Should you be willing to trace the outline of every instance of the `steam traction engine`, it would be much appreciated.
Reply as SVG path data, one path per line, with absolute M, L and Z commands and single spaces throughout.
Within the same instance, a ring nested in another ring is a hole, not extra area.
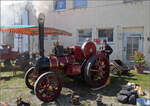
M 32 67 L 26 72 L 25 77 L 25 82 L 28 88 L 33 89 L 37 97 L 41 100 L 46 102 L 54 100 L 60 93 L 62 88 L 60 79 L 59 78 L 55 73 L 56 71 L 60 71 L 70 76 L 74 76 L 77 75 L 83 77 L 87 84 L 94 88 L 99 87 L 105 84 L 109 76 L 109 62 L 105 56 L 105 54 L 96 51 L 96 47 L 94 43 L 89 41 L 87 41 L 81 46 L 72 46 L 68 48 L 63 48 L 63 46 L 58 44 L 59 43 L 56 44 L 54 50 L 53 48 L 53 53 L 49 58 L 44 56 L 44 41 L 43 37 L 44 33 L 43 28 L 44 25 L 39 23 L 39 35 L 40 53 L 40 57 L 37 62 L 36 67 Z

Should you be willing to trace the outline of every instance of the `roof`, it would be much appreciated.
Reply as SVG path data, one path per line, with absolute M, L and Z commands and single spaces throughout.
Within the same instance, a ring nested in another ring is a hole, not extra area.
M 31 36 L 38 36 L 39 34 L 39 27 L 34 25 L 14 25 L 10 26 L 0 26 L 0 31 L 3 32 L 7 32 L 15 34 L 25 34 Z M 48 27 L 44 27 L 44 35 L 58 35 L 71 36 L 72 34 L 66 31 L 54 28 Z

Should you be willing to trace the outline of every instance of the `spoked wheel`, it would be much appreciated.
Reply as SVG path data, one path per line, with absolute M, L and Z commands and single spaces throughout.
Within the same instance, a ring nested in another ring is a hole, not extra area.
M 38 76 L 38 74 L 36 72 L 35 67 L 31 67 L 26 73 L 24 78 L 25 80 L 25 84 L 26 84 L 28 88 L 33 89 L 34 89 L 34 84 Z
M 90 58 L 89 59 L 87 62 L 86 67 L 85 65 L 84 75 L 85 81 L 92 87 L 97 88 L 95 87 L 100 87 L 105 84 L 109 76 L 109 62 L 107 58 L 105 56 L 101 55 L 96 55 L 96 54 L 94 55 Z
M 43 74 L 37 79 L 37 81 L 35 83 L 34 88 L 34 92 L 39 99 L 45 102 L 53 101 L 60 93 L 62 88 L 60 79 L 57 77 L 55 73 L 51 72 L 47 72 Z

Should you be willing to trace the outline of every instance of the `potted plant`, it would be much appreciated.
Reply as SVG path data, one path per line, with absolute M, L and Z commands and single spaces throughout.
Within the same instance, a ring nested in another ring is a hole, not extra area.
M 143 73 L 144 69 L 144 67 L 146 64 L 145 58 L 142 52 L 138 51 L 135 51 L 133 58 L 134 66 L 135 71 L 138 73 Z

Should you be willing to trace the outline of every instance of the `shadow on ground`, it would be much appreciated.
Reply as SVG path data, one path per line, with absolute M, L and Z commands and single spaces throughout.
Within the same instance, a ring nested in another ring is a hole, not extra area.
M 71 95 L 74 93 L 80 96 L 80 101 L 87 101 L 85 100 L 95 101 L 97 97 L 98 94 L 101 94 L 103 96 L 107 96 L 112 97 L 116 96 L 118 92 L 123 88 L 121 87 L 125 85 L 129 82 L 127 80 L 131 79 L 134 80 L 138 80 L 134 78 L 131 77 L 135 76 L 131 74 L 128 76 L 123 76 L 111 75 L 111 81 L 110 81 L 111 83 L 103 88 L 102 88 L 98 90 L 93 90 L 86 84 L 84 80 L 82 80 L 79 78 L 75 79 L 72 81 L 68 82 L 64 82 L 63 80 L 62 84 L 63 82 L 63 90 L 62 90 L 60 95 L 59 96 L 56 100 L 55 102 L 43 103 L 42 102 L 41 106 L 47 106 L 51 104 L 52 105 L 54 104 L 58 106 L 63 105 L 71 105 L 70 101 L 71 99 Z M 72 93 L 67 93 L 70 92 Z
M 63 88 L 61 93 L 56 100 L 56 101 L 51 102 L 47 103 L 41 103 L 40 101 L 41 106 L 58 105 L 56 106 L 65 105 L 71 105 L 70 101 L 71 97 L 72 94 L 74 93 L 80 96 L 80 100 L 83 101 L 92 100 L 90 101 L 95 101 L 97 97 L 97 94 L 101 94 L 103 96 L 113 97 L 121 90 L 122 86 L 127 84 L 128 82 L 128 80 L 138 80 L 134 78 L 134 74 L 130 74 L 127 76 L 123 76 L 111 75 L 110 77 L 111 79 L 110 84 L 105 87 L 98 90 L 93 90 L 87 85 L 83 79 L 79 77 L 75 79 L 71 79 L 67 77 L 67 81 L 65 78 L 66 78 L 66 75 L 63 79 L 61 76 Z M 15 77 L 24 78 L 24 72 L 20 72 L 22 73 L 18 73 L 14 76 L 1 76 L 1 80 L 7 80 L 5 81 L 11 80 L 11 78 Z M 34 96 L 35 96 L 33 91 L 29 92 Z

